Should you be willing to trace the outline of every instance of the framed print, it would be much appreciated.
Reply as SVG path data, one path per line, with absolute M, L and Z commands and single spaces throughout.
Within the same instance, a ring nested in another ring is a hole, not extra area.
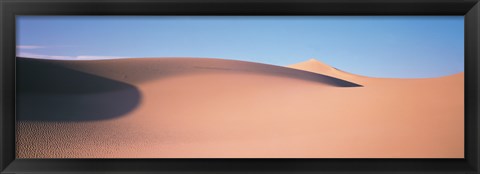
M 239 172 L 243 173 L 280 172 L 294 173 L 301 172 L 321 173 L 342 172 L 418 172 L 478 173 L 478 74 L 479 8 L 478 1 L 456 1 L 450 0 L 428 1 L 228 1 L 46 1 L 8 0 L 1 3 L 2 72 L 1 173 L 98 172 L 164 173 Z

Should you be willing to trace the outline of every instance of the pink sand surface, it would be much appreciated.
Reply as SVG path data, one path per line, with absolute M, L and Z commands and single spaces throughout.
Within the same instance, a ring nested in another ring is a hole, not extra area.
M 464 158 L 464 73 L 435 78 L 410 79 L 372 78 L 348 73 L 334 68 L 313 59 L 286 67 L 230 60 L 199 58 L 142 58 L 132 59 L 78 61 L 43 60 L 29 60 L 69 69 L 131 85 L 139 91 L 141 96 L 136 107 L 121 115 L 108 119 L 69 121 L 18 120 L 17 125 L 17 158 L 24 158 Z M 87 94 L 56 94 L 60 99 L 74 95 L 86 95 L 102 97 L 107 93 L 115 95 L 115 91 L 100 91 Z M 19 97 L 43 97 L 33 93 L 26 93 Z

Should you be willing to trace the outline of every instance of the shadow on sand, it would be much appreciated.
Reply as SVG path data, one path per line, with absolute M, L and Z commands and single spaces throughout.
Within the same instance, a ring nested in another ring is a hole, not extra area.
M 141 96 L 140 92 L 133 86 L 125 83 L 85 73 L 39 61 L 32 61 L 24 59 L 17 59 L 17 80 L 16 117 L 17 121 L 79 121 L 100 120 L 109 119 L 122 116 L 134 109 L 139 103 Z

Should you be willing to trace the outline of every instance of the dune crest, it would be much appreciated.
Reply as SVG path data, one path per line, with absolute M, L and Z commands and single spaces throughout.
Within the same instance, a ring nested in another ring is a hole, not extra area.
M 335 68 L 318 60 L 314 58 L 311 58 L 306 61 L 291 65 L 288 67 L 298 67 L 299 69 L 304 68 L 302 69 L 307 69 L 311 68 L 312 70 L 314 69 L 320 71 L 318 72 L 325 71 L 330 71 L 335 70 Z
M 141 58 L 117 59 L 90 61 L 79 61 L 71 60 L 67 61 L 57 60 L 45 60 L 26 58 L 19 58 L 19 62 L 25 64 L 33 64 L 31 63 L 52 65 L 67 68 L 86 73 L 94 74 L 103 77 L 133 84 L 137 84 L 149 81 L 173 76 L 184 75 L 199 73 L 218 73 L 222 72 L 231 73 L 250 73 L 271 76 L 277 76 L 314 82 L 326 85 L 340 87 L 359 87 L 361 85 L 345 80 L 319 73 L 315 73 L 278 66 L 244 61 L 219 59 L 203 58 Z

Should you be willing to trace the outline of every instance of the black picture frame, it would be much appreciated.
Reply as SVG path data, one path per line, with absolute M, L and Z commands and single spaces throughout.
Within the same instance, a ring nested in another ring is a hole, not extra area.
M 1 69 L 0 74 L 1 82 L 0 89 L 1 93 L 0 118 L 0 173 L 108 173 L 112 172 L 131 173 L 354 173 L 457 173 L 467 174 L 479 173 L 480 164 L 479 125 L 479 98 L 478 94 L 480 46 L 480 4 L 478 0 L 274 0 L 206 0 L 202 1 L 188 0 L 0 0 L 0 7 Z M 16 50 L 15 15 L 464 15 L 465 19 L 465 159 L 460 159 L 15 159 L 15 62 Z

